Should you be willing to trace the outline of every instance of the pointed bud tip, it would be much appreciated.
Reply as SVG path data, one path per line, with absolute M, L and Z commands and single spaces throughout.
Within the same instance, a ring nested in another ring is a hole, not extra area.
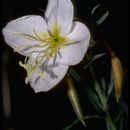
M 85 121 L 84 120 L 80 120 L 82 123 L 85 128 L 86 126 Z
M 120 101 L 120 97 L 118 95 L 116 98 L 117 103 L 121 102 Z

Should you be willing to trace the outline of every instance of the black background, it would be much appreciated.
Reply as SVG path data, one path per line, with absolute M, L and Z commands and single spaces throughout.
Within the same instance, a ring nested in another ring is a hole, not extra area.
M 62 130 L 65 126 L 69 124 L 76 119 L 75 114 L 66 94 L 65 87 L 66 89 L 66 84 L 64 80 L 52 90 L 48 92 L 44 93 L 35 94 L 29 85 L 24 84 L 25 72 L 18 64 L 19 59 L 20 60 L 24 58 L 18 54 L 14 54 L 12 49 L 6 45 L 3 40 L 2 44 L 2 53 L 6 51 L 9 53 L 9 60 L 7 66 L 8 73 L 10 86 L 12 107 L 12 114 L 9 119 L 5 119 L 2 112 L 2 130 L 7 130 L 8 127 L 12 127 L 16 130 Z M 128 63 L 128 15 L 128 1 L 126 0 L 123 1 L 121 0 L 75 0 L 75 4 L 77 12 L 76 15 L 81 21 L 89 23 L 88 25 L 97 39 L 101 38 L 102 39 L 107 41 L 120 59 L 124 67 L 127 71 Z M 2 13 L 2 29 L 6 24 L 6 23 L 13 19 L 20 17 L 24 15 L 33 14 L 44 14 L 38 8 L 45 10 L 47 2 L 47 0 L 2 0 L 1 15 Z M 88 121 L 87 128 L 85 128 L 80 124 L 72 130 L 79 130 L 86 129 L 90 130 L 99 129 L 105 130 L 105 126 L 101 126 L 104 123 L 96 120 Z M 99 17 L 104 11 L 109 10 L 109 16 L 105 22 L 99 27 L 94 28 L 91 23 Z M 91 108 L 92 111 L 91 106 L 88 101 L 84 97 L 85 93 L 81 91 L 79 92 L 81 100 L 86 100 L 86 104 L 82 107 L 86 107 L 88 114 Z M 91 10 L 96 4 L 101 3 L 101 8 L 92 18 L 91 14 Z M 126 97 L 123 98 L 127 101 Z

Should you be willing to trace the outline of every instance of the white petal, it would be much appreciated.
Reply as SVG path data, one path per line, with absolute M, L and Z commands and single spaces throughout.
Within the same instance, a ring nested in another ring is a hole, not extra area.
M 47 26 L 45 21 L 41 16 L 33 15 L 27 15 L 29 16 L 24 16 L 15 20 L 13 20 L 7 24 L 5 28 L 4 27 L 3 32 L 4 38 L 8 45 L 10 45 L 13 49 L 17 49 L 17 51 L 23 55 L 27 55 L 33 51 L 34 49 L 34 47 L 28 47 L 30 46 L 39 45 L 39 42 L 35 39 L 36 38 L 36 34 L 36 33 L 38 34 L 42 33 L 47 32 Z M 35 37 L 34 39 L 33 37 L 34 37 Z
M 68 68 L 68 66 L 60 64 L 56 64 L 54 65 L 50 64 L 50 66 L 49 64 L 45 70 L 44 69 L 43 77 L 39 77 L 39 73 L 38 75 L 37 71 L 40 71 L 42 70 L 39 68 L 36 69 L 38 70 L 34 72 L 33 73 L 29 81 L 30 83 L 32 88 L 33 88 L 36 93 L 39 92 L 43 92 L 48 91 L 57 85 L 64 77 L 67 72 Z
M 71 40 L 76 42 L 77 43 L 68 46 L 64 48 L 61 48 L 61 54 L 62 56 L 61 63 L 67 65 L 75 65 L 81 62 L 84 57 L 85 54 L 88 48 L 89 44 L 90 37 L 90 33 L 86 25 L 83 24 L 79 22 L 76 22 L 75 28 L 73 29 L 72 33 L 70 33 L 67 37 Z
M 46 10 L 45 17 L 47 18 L 49 27 L 52 33 L 53 33 L 53 30 L 51 29 L 56 28 L 53 26 L 57 25 L 60 29 L 60 33 L 62 37 L 64 35 L 68 33 L 69 33 L 69 32 L 71 29 L 73 19 L 73 15 L 74 11 L 73 10 L 73 6 L 71 0 L 49 0 L 48 3 L 47 9 Z

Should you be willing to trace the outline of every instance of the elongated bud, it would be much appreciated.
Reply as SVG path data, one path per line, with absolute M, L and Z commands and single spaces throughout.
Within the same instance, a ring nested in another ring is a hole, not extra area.
M 121 63 L 119 59 L 115 54 L 114 52 L 111 52 L 111 61 L 113 74 L 114 78 L 114 82 L 115 90 L 117 101 L 118 102 L 120 97 L 121 97 L 122 90 L 123 80 L 123 68 Z
M 86 127 L 85 120 L 84 122 L 83 116 L 84 118 L 82 111 L 79 101 L 76 89 L 75 88 L 73 81 L 71 78 L 71 77 L 68 76 L 67 78 L 68 88 L 67 93 L 71 103 L 76 114 L 79 120 L 83 123 L 84 127 Z

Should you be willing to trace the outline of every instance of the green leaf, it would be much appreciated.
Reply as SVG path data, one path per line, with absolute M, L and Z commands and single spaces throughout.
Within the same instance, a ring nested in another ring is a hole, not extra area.
M 123 130 L 123 118 L 121 118 L 120 121 L 119 126 L 120 130 Z
M 74 70 L 75 69 L 70 68 L 70 73 L 74 78 L 76 81 L 81 82 L 82 80 L 78 73 Z
M 89 49 L 93 47 L 97 44 L 97 41 L 95 41 L 92 39 L 90 39 Z
M 73 122 L 65 128 L 62 130 L 69 130 L 80 121 L 78 120 L 76 120 Z
M 94 91 L 90 88 L 88 89 L 86 89 L 88 93 L 89 98 L 91 102 L 95 108 L 100 114 L 102 109 L 102 104 L 101 106 L 99 99 Z
M 112 70 L 111 72 L 110 83 L 108 85 L 108 99 L 113 90 L 114 86 L 114 80 Z
M 103 54 L 98 54 L 94 56 L 93 57 L 87 64 L 87 66 L 86 64 L 83 68 L 85 69 L 94 61 L 100 58 L 105 55 L 107 55 L 105 53 Z
M 70 125 L 63 129 L 64 130 L 69 130 L 75 125 L 80 122 L 78 119 L 76 120 L 70 124 Z M 89 116 L 84 117 L 84 120 L 87 120 L 92 118 L 105 119 L 97 115 L 91 115 Z
M 106 120 L 107 130 L 117 130 L 115 125 L 109 113 L 107 112 Z
M 106 82 L 104 78 L 102 78 L 101 81 L 102 87 L 104 92 L 106 92 L 106 86 L 107 88 L 106 83 Z
M 115 119 L 112 121 L 117 125 L 119 123 L 122 117 L 122 113 L 119 113 Z
M 103 107 L 102 109 L 105 111 L 107 110 L 107 98 L 105 93 L 102 89 L 101 86 L 99 86 L 98 82 L 95 82 L 95 89 L 97 93 Z
M 93 9 L 92 8 L 91 15 L 94 15 L 95 11 L 99 8 L 101 4 L 96 5 Z
M 116 130 L 116 128 L 112 122 L 108 120 L 106 120 L 107 130 Z
M 107 12 L 100 17 L 96 22 L 97 27 L 98 26 L 103 23 L 108 16 L 109 14 L 108 10 Z

